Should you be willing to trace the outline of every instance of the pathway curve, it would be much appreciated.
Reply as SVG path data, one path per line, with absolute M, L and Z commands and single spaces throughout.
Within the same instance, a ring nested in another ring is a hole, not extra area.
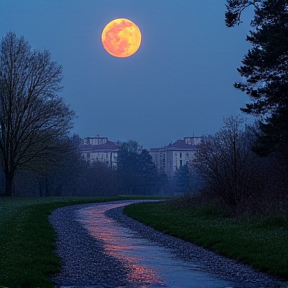
M 284 284 L 252 269 L 197 246 L 156 231 L 122 214 L 123 206 L 136 201 L 115 202 L 79 205 L 66 207 L 55 210 L 49 218 L 57 233 L 57 252 L 63 262 L 62 271 L 54 277 L 56 287 L 90 288 L 119 287 L 151 287 L 212 288 L 240 287 L 244 288 L 277 287 L 276 282 L 284 288 Z

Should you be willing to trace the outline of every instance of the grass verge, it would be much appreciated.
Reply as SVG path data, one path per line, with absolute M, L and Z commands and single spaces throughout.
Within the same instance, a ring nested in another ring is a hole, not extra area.
M 97 202 L 134 199 L 143 199 L 143 197 L 136 197 L 134 198 L 122 196 L 123 197 L 113 197 L 81 198 L 77 197 L 61 198 L 0 198 L 0 287 L 16 288 L 21 287 L 34 288 L 32 287 L 50 288 L 54 286 L 49 276 L 60 271 L 61 265 L 60 260 L 54 252 L 56 235 L 48 220 L 48 216 L 57 208 L 70 205 Z
M 217 211 L 213 212 L 209 207 L 181 209 L 174 209 L 166 202 L 156 203 L 144 203 L 131 205 L 124 208 L 124 214 L 140 221 L 158 230 L 215 251 L 221 254 L 250 265 L 255 268 L 270 274 L 288 280 L 288 221 L 284 217 L 276 216 L 272 216 L 264 218 L 231 218 L 221 214 Z

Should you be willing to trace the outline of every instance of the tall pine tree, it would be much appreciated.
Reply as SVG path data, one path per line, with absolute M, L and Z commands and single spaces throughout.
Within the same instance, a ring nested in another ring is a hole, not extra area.
M 252 47 L 244 57 L 242 64 L 238 71 L 245 81 L 234 84 L 235 88 L 239 89 L 250 96 L 251 101 L 241 110 L 249 114 L 256 115 L 259 120 L 259 125 L 257 150 L 260 154 L 265 155 L 273 151 L 277 151 L 281 153 L 282 157 L 288 157 L 287 149 L 284 149 L 288 140 L 288 58 L 288 0 L 227 0 L 227 10 L 225 14 L 226 22 L 226 26 L 231 27 L 241 23 L 241 12 L 249 6 L 254 6 L 255 17 L 251 22 L 252 29 L 247 37 L 247 41 L 251 43 Z

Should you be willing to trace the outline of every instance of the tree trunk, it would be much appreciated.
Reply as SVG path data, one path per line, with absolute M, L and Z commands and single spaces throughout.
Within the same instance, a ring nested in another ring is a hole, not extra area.
M 13 171 L 8 171 L 10 172 L 5 172 L 5 196 L 12 196 L 13 188 L 13 184 L 14 176 L 15 172 Z

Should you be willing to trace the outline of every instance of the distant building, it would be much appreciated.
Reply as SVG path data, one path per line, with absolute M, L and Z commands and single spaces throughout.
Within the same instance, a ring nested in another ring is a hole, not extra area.
M 119 149 L 119 148 L 115 143 L 111 141 L 106 137 L 102 137 L 96 136 L 98 137 L 88 137 L 82 140 L 81 144 L 80 145 L 80 151 L 83 158 L 85 160 L 90 163 L 96 162 L 100 162 L 105 163 L 110 167 L 115 168 L 117 167 L 117 156 Z
M 157 168 L 160 173 L 164 173 L 170 178 L 173 176 L 179 167 L 186 164 L 193 159 L 195 154 L 198 149 L 200 142 L 201 144 L 202 137 L 186 137 L 182 140 L 178 140 L 170 145 L 159 148 L 152 148 L 148 151 L 152 157 L 153 161 Z
M 151 148 L 149 152 L 152 157 L 153 161 L 157 168 L 159 173 L 165 173 L 169 178 L 173 176 L 179 167 L 186 164 L 193 159 L 195 154 L 198 149 L 200 142 L 201 144 L 202 137 L 186 137 L 181 140 L 177 140 L 177 141 L 169 145 L 159 148 Z M 88 137 L 82 140 L 80 146 L 80 151 L 82 156 L 84 160 L 90 163 L 99 162 L 106 163 L 109 167 L 116 168 L 117 166 L 117 159 L 119 148 L 114 142 L 110 141 L 107 137 L 102 137 L 98 136 L 96 137 Z M 142 147 L 138 145 L 137 152 L 141 154 Z

